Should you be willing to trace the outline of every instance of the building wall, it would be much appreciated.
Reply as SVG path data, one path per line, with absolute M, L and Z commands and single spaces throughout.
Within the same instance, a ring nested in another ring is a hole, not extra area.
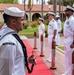
M 0 22 L 3 22 L 3 12 L 0 12 Z M 31 12 L 31 19 L 32 21 L 32 16 L 36 13 L 40 14 L 41 16 L 41 12 Z M 28 20 L 30 20 L 29 12 L 26 12 L 27 17 L 28 15 Z M 44 12 L 44 14 L 45 14 L 45 13 Z
M 42 12 L 31 12 L 31 22 L 32 20 L 32 16 L 37 13 L 41 15 L 42 15 Z M 26 12 L 26 13 L 28 16 L 28 20 L 30 20 L 29 12 Z M 44 17 L 47 13 L 48 12 L 44 12 L 43 16 L 44 14 Z
M 36 0 L 32 0 L 32 3 L 35 4 L 42 4 L 42 0 L 38 0 L 38 3 Z M 24 2 L 24 0 L 19 0 L 19 4 L 23 4 Z M 28 0 L 25 0 L 26 4 L 28 4 Z M 49 4 L 46 2 L 49 0 L 45 0 L 45 4 Z
M 33 12 L 32 10 L 31 15 L 31 22 L 33 18 L 33 17 L 35 14 L 39 14 L 41 17 L 42 13 L 43 12 L 36 11 L 38 12 Z M 3 12 L 0 12 L 0 22 L 3 22 Z M 28 18 L 28 20 L 30 20 L 30 16 L 29 12 L 26 12 L 26 14 Z M 48 12 L 44 12 L 43 15 L 45 16 L 47 13 Z M 58 12 L 57 13 L 58 15 Z
M 0 22 L 3 22 L 3 12 L 0 12 Z

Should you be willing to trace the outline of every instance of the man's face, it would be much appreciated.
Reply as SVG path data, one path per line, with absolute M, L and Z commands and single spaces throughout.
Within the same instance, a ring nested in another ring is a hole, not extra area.
M 22 17 L 15 19 L 15 27 L 18 32 L 22 30 L 24 26 L 23 27 L 24 23 L 24 18 Z
M 53 16 L 52 15 L 48 15 L 48 19 L 51 20 L 52 20 Z
M 73 12 L 71 10 L 67 10 L 66 9 L 65 14 L 67 17 L 71 15 L 70 14 Z
M 57 20 L 60 18 L 56 17 L 56 21 Z
M 40 25 L 41 22 L 42 24 L 42 21 L 40 20 L 38 20 Z

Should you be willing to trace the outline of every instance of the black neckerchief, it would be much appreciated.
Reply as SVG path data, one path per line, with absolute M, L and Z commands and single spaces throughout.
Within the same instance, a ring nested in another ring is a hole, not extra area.
M 27 58 L 28 57 L 26 47 L 20 38 L 17 34 L 12 34 L 18 41 L 20 44 L 21 44 L 24 56 L 25 64 L 27 68 L 29 74 L 30 73 L 33 71 L 34 64 L 32 64 L 31 69 L 29 68 Z

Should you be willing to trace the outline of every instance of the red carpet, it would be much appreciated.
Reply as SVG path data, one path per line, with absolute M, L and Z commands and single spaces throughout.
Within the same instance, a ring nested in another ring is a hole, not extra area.
M 39 56 L 35 53 L 34 54 L 36 57 L 37 63 L 34 68 L 33 72 L 30 74 L 27 73 L 27 75 L 53 75 L 53 74 L 49 69 L 44 63 Z M 32 53 L 33 48 L 31 47 L 29 43 L 25 40 L 23 40 L 23 41 L 27 48 L 28 55 L 29 57 Z

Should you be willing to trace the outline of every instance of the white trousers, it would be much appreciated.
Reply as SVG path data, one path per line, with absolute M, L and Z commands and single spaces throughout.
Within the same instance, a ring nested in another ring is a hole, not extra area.
M 65 44 L 64 42 L 65 48 L 64 46 L 65 54 L 65 75 L 72 75 L 72 67 L 73 69 L 72 62 L 72 53 L 74 49 L 73 47 L 73 49 L 71 48 L 70 47 L 71 43 L 72 45 L 72 38 L 67 38 L 69 39 L 65 39 Z
M 57 34 L 56 39 L 56 45 L 60 45 L 60 34 Z
M 47 59 L 52 60 L 52 41 L 53 35 L 49 35 L 48 38 L 48 44 L 49 54 L 49 58 Z
M 39 35 L 38 44 L 38 49 L 40 53 L 41 51 L 41 35 Z M 43 36 L 43 50 L 45 50 L 45 33 Z

